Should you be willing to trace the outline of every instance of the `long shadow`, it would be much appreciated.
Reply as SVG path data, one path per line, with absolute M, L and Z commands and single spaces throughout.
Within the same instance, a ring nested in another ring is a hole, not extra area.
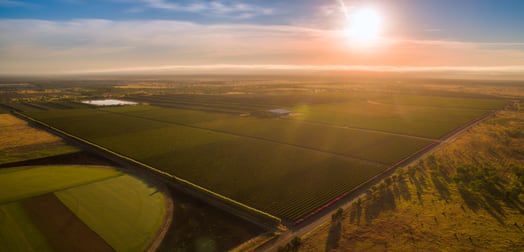
M 77 152 L 69 153 L 47 157 L 40 158 L 21 161 L 3 164 L 0 164 L 0 168 L 6 168 L 23 166 L 38 165 L 67 165 L 71 164 L 94 165 L 99 165 L 118 166 L 118 164 L 105 158 L 99 156 L 85 151 L 79 151 Z
M 351 210 L 349 214 L 349 220 L 351 224 L 360 224 L 361 206 L 357 204 L 353 204 Z
M 480 209 L 481 205 L 481 200 L 473 193 L 463 185 L 459 184 L 457 185 L 459 193 L 468 207 L 468 208 L 474 212 L 476 212 Z
M 504 217 L 505 219 L 505 213 L 501 206 L 494 197 L 492 197 L 488 195 L 484 195 L 485 206 L 484 206 L 486 211 L 493 217 L 501 224 L 503 225 L 505 224 L 503 220 Z
M 424 204 L 422 196 L 423 192 L 424 194 L 425 189 L 429 188 L 429 186 L 426 180 L 426 178 L 424 174 L 421 174 L 421 175 L 417 177 L 414 179 L 417 193 L 417 198 L 419 202 L 419 204 L 423 206 Z
M 366 223 L 370 223 L 374 219 L 383 211 L 392 210 L 396 208 L 395 198 L 391 190 L 387 188 L 381 190 L 376 193 L 380 194 L 373 200 L 367 203 L 365 214 Z
M 502 225 L 505 225 L 504 220 L 505 216 L 505 212 L 501 205 L 496 198 L 489 194 L 483 193 L 485 194 L 479 194 L 471 191 L 462 184 L 458 184 L 458 190 L 461 196 L 468 207 L 470 209 L 474 212 L 476 212 L 481 208 L 482 208 Z
M 519 199 L 512 199 L 508 197 L 504 197 L 504 199 L 503 200 L 507 207 L 510 208 L 518 210 L 520 214 L 524 214 L 524 209 L 519 205 L 523 204 L 517 200 Z
M 340 220 L 335 222 L 332 222 L 328 235 L 328 237 L 326 243 L 325 250 L 326 252 L 330 251 L 339 247 L 339 243 L 341 235 L 342 227 Z
M 440 196 L 441 199 L 448 200 L 451 198 L 451 194 L 446 183 L 442 181 L 437 173 L 433 172 L 431 174 L 431 179 Z
M 423 192 L 424 188 L 423 188 L 421 183 L 417 177 L 415 176 L 411 177 L 410 178 L 410 179 L 415 186 L 416 187 L 416 191 Z
M 362 205 L 359 200 L 359 202 L 353 203 L 349 215 L 349 220 L 351 224 L 355 224 L 360 225 L 360 221 L 362 212 Z
M 399 176 L 398 179 L 398 188 L 399 194 L 404 200 L 409 201 L 411 200 L 411 195 L 408 188 L 405 176 Z

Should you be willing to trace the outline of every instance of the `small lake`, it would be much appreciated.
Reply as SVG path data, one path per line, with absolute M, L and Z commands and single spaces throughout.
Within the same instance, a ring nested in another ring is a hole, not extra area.
M 82 103 L 87 104 L 98 106 L 114 106 L 133 105 L 138 105 L 138 103 L 136 102 L 122 100 L 114 99 L 103 99 L 101 100 L 92 100 L 82 101 Z

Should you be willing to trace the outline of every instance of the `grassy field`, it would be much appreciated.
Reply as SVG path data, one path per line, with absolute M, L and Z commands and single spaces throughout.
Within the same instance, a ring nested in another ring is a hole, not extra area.
M 306 211 L 310 211 L 331 198 L 358 185 L 363 180 L 386 168 L 382 165 L 371 164 L 333 155 L 280 144 L 239 137 L 180 126 L 166 125 L 166 127 L 150 129 L 128 134 L 123 134 L 99 138 L 88 139 L 96 143 L 144 162 L 225 195 L 265 210 L 291 218 L 296 218 Z M 283 191 L 277 195 L 266 188 L 277 188 Z M 336 179 L 328 179 L 333 173 L 342 176 Z M 293 179 L 300 174 L 301 180 Z M 295 212 L 284 213 L 287 209 Z M 71 123 L 67 127 L 75 127 Z M 110 126 L 112 121 L 106 121 Z M 288 202 L 292 198 L 295 202 Z M 149 142 L 155 144 L 143 144 Z
M 295 119 L 336 125 L 368 129 L 434 138 L 438 138 L 455 128 L 489 112 L 490 111 L 466 108 L 457 108 L 426 106 L 422 104 L 412 105 L 387 104 L 373 101 L 364 101 L 360 100 L 338 104 L 326 104 L 311 106 L 307 105 L 303 105 L 291 108 L 300 114 Z M 499 108 L 504 103 L 500 102 L 492 104 L 491 109 Z M 479 107 L 486 107 L 484 103 L 479 103 Z M 427 98 L 429 105 L 433 99 Z
M 466 134 L 438 150 L 432 155 L 426 158 L 416 165 L 399 170 L 395 175 L 369 190 L 365 199 L 356 202 L 344 212 L 343 218 L 325 224 L 303 237 L 303 243 L 299 251 L 420 251 L 522 251 L 524 247 L 524 189 L 524 154 L 521 149 L 524 144 L 524 113 L 520 111 L 501 111 L 495 117 L 473 128 Z
M 27 112 L 30 116 L 77 136 L 231 198 L 240 202 L 280 217 L 295 220 L 341 194 L 349 191 L 394 164 L 434 141 L 420 136 L 437 138 L 446 133 L 502 104 L 502 101 L 459 98 L 373 95 L 373 103 L 354 95 L 334 94 L 323 95 L 289 96 L 260 96 L 229 100 L 214 96 L 205 96 L 200 100 L 184 103 L 189 107 L 198 105 L 196 109 L 161 108 L 153 106 L 140 106 L 91 109 L 44 110 Z M 270 104 L 288 105 L 301 114 L 287 119 L 248 117 L 223 113 L 214 113 L 199 111 L 201 107 L 225 104 L 238 106 L 242 110 L 261 108 L 264 101 Z M 161 96 L 160 101 L 179 104 L 193 97 Z M 366 128 L 362 130 L 343 128 L 346 126 Z M 446 104 L 457 101 L 456 107 L 450 107 Z M 385 131 L 374 132 L 366 129 Z M 397 100 L 404 101 L 401 106 Z M 309 103 L 297 105 L 304 101 Z
M 28 250 L 45 251 L 51 248 L 63 251 L 74 248 L 76 239 L 79 243 L 88 242 L 87 237 L 76 237 L 72 234 L 61 234 L 64 230 L 79 231 L 77 235 L 85 233 L 80 231 L 95 231 L 90 236 L 100 237 L 114 249 L 118 251 L 142 251 L 146 249 L 163 224 L 166 213 L 166 207 L 164 195 L 156 191 L 156 187 L 146 184 L 138 179 L 108 167 L 65 165 L 61 166 L 38 166 L 0 169 L 0 206 L 2 225 L 0 225 L 0 239 L 8 239 L 4 244 L 9 248 L 14 248 L 6 251 L 24 251 Z M 75 228 L 71 227 L 72 222 L 76 223 Z M 55 215 L 58 211 L 62 214 Z M 88 228 L 81 227 L 85 224 Z M 93 248 L 98 247 L 93 244 Z
M 45 237 L 35 225 L 33 224 L 20 202 L 12 202 L 14 203 L 0 204 L 0 242 L 1 246 L 0 251 L 54 251 L 47 241 Z
M 67 121 L 66 117 L 44 120 L 67 131 L 153 166 L 198 184 L 239 201 L 287 218 L 294 219 L 328 201 L 332 198 L 356 186 L 384 169 L 384 165 L 369 163 L 302 148 L 188 127 L 179 126 L 120 115 L 94 111 L 89 111 L 85 119 Z M 122 134 L 107 134 L 118 129 L 111 128 L 104 131 L 107 125 L 122 125 L 118 132 L 126 132 Z M 97 131 L 98 125 L 86 128 L 87 123 L 99 122 L 103 120 L 106 125 Z M 133 123 L 119 124 L 120 117 L 127 121 L 134 120 Z M 274 195 L 274 189 L 268 190 L 268 188 L 277 188 L 282 191 L 278 195 Z M 331 179 L 332 174 L 338 174 L 337 178 Z M 97 118 L 95 114 L 102 114 L 101 118 Z M 300 180 L 293 178 L 300 175 Z M 142 127 L 142 132 L 137 128 Z M 75 114 L 81 118 L 81 114 Z
M 0 164 L 51 156 L 79 151 L 78 149 L 67 145 L 59 138 L 48 133 L 31 127 L 24 121 L 9 114 L 0 114 L 0 130 L 2 130 L 2 134 L 0 135 Z
M 431 140 L 418 139 L 386 134 L 380 134 L 338 127 L 331 127 L 324 125 L 307 124 L 296 120 L 282 120 L 245 117 L 197 111 L 174 109 L 169 109 L 147 106 L 127 110 L 121 109 L 107 109 L 107 111 L 122 113 L 126 115 L 154 120 L 159 120 L 171 123 L 193 126 L 238 135 L 251 137 L 286 144 L 295 145 L 350 157 L 376 161 L 386 164 L 392 164 L 430 143 Z M 373 150 L 378 144 L 389 152 L 378 152 Z
M 88 226 L 107 241 L 116 251 L 144 251 L 157 233 L 159 228 L 163 223 L 165 216 L 165 200 L 162 193 L 157 193 L 155 188 L 147 185 L 143 182 L 131 176 L 125 175 L 111 179 L 80 186 L 56 192 L 55 195 L 74 213 Z
M 95 166 L 75 166 L 65 165 L 63 166 L 44 166 L 26 167 L 6 169 L 0 169 L 0 204 L 17 201 L 21 199 L 48 193 L 63 189 L 110 178 L 122 175 L 122 173 L 112 169 L 102 168 Z

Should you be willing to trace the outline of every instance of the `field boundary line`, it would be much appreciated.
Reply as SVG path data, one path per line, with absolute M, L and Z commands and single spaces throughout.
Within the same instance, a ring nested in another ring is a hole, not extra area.
M 157 173 L 173 179 L 179 183 L 190 187 L 206 193 L 218 199 L 220 199 L 228 203 L 242 208 L 265 217 L 277 223 L 281 223 L 281 219 L 277 217 L 265 212 L 237 201 L 191 182 L 187 180 L 183 179 L 171 174 L 163 171 L 141 162 L 133 159 L 104 147 L 98 145 L 89 141 L 71 134 L 45 123 L 26 115 L 19 112 L 13 111 L 15 114 L 20 116 L 26 119 L 46 127 L 54 131 L 91 146 L 122 159 L 148 169 Z
M 241 134 L 223 130 L 208 128 L 187 124 L 168 121 L 160 119 L 156 119 L 145 117 L 110 111 L 104 110 L 98 110 L 105 112 L 133 118 L 148 120 L 169 124 L 179 126 L 196 129 L 229 135 L 261 141 L 277 144 L 289 146 L 306 150 L 313 151 L 345 158 L 356 160 L 362 162 L 366 162 L 372 164 L 384 166 L 386 167 L 390 165 L 389 163 L 385 163 L 378 161 L 362 158 L 330 151 L 323 150 L 311 147 L 295 144 L 282 142 L 262 137 L 253 136 Z
M 438 143 L 434 142 L 428 144 L 410 155 L 387 168 L 383 171 L 378 174 L 371 177 L 367 180 L 363 182 L 358 185 L 353 189 L 347 192 L 341 194 L 330 201 L 309 213 L 305 214 L 292 224 L 297 225 L 301 223 L 305 220 L 318 213 L 325 209 L 326 209 L 335 204 L 352 193 L 360 189 L 365 185 L 374 181 L 382 179 L 382 177 L 386 176 L 397 168 L 406 163 L 410 161 L 411 159 L 420 155 L 432 148 L 438 145 Z
M 365 132 L 371 133 L 391 135 L 421 140 L 436 142 L 440 142 L 441 140 L 437 138 L 433 138 L 422 136 L 412 135 L 406 134 L 387 131 L 381 130 L 371 129 L 358 127 L 344 126 L 337 125 L 335 124 L 316 121 L 306 120 L 287 118 L 280 118 L 281 120 L 285 120 L 301 122 L 301 123 L 314 125 L 330 127 L 335 128 L 346 129 Z
M 492 111 L 476 118 L 456 129 L 451 131 L 452 135 L 446 133 L 446 138 L 439 142 L 434 142 L 419 150 L 416 155 L 414 154 L 408 157 L 381 173 L 354 189 L 344 197 L 341 198 L 338 202 L 334 202 L 331 206 L 325 208 L 326 211 L 315 218 L 304 219 L 302 223 L 297 223 L 293 229 L 283 234 L 279 240 L 272 244 L 264 244 L 258 251 L 274 251 L 278 246 L 286 243 L 296 236 L 301 236 L 310 233 L 312 230 L 329 221 L 329 214 L 334 213 L 335 207 L 348 208 L 350 204 L 360 198 L 365 197 L 365 190 L 380 182 L 382 180 L 394 173 L 397 169 L 405 167 L 417 161 L 441 147 L 446 146 L 449 140 L 456 138 L 471 128 L 496 115 L 499 110 Z
M 297 225 L 304 221 L 310 217 L 335 204 L 353 192 L 358 190 L 362 187 L 369 183 L 371 183 L 375 180 L 377 182 L 395 171 L 399 167 L 408 164 L 413 161 L 422 156 L 426 153 L 444 143 L 448 140 L 466 129 L 473 126 L 489 117 L 494 115 L 497 111 L 491 111 L 469 121 L 461 126 L 450 131 L 440 138 L 440 141 L 434 141 L 430 143 L 403 159 L 392 165 L 380 173 L 374 176 L 358 185 L 352 190 L 344 193 L 338 196 L 329 202 L 298 219 L 293 225 Z

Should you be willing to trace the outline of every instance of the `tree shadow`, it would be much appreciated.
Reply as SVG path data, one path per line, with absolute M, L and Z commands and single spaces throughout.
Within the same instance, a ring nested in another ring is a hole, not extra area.
M 339 247 L 339 243 L 341 235 L 342 230 L 342 226 L 340 221 L 335 221 L 337 222 L 332 222 L 328 235 L 327 242 L 326 240 L 325 252 L 330 251 Z
M 478 211 L 481 205 L 481 203 L 480 199 L 463 185 L 461 184 L 457 184 L 458 191 L 468 208 L 474 212 Z
M 420 190 L 423 190 L 425 188 L 429 188 L 429 186 L 426 180 L 426 178 L 425 174 L 420 174 L 422 175 L 418 176 L 418 182 Z
M 441 180 L 439 175 L 435 172 L 431 172 L 431 179 L 440 196 L 440 198 L 445 200 L 447 201 L 451 199 L 451 194 L 448 188 L 448 186 L 446 182 L 444 182 Z
M 524 214 L 524 210 L 521 206 L 522 204 L 523 203 L 519 201 L 518 198 L 512 199 L 508 197 L 504 197 L 504 199 L 503 200 L 507 207 L 509 208 L 518 210 L 520 214 Z
M 361 214 L 362 212 L 362 207 L 360 202 L 353 204 L 350 212 L 349 219 L 351 224 L 355 224 L 360 225 Z
M 502 207 L 497 201 L 495 198 L 488 195 L 484 195 L 484 202 L 485 202 L 484 206 L 485 210 L 501 224 L 503 225 L 505 224 L 503 220 L 504 217 L 505 219 L 505 213 Z
M 392 192 L 389 188 L 384 188 L 377 191 L 378 196 L 374 199 L 369 201 L 366 207 L 365 215 L 366 223 L 370 223 L 374 219 L 383 211 L 392 210 L 396 208 L 395 198 Z
M 398 179 L 398 188 L 399 196 L 401 196 L 404 200 L 409 201 L 411 200 L 411 195 L 408 188 L 405 176 L 400 176 L 399 174 Z
M 415 169 L 410 169 L 409 176 L 409 178 L 412 183 L 415 187 L 418 201 L 419 201 L 419 204 L 423 206 L 424 204 L 422 196 L 426 188 L 430 187 L 429 186 L 426 180 L 424 173 L 423 173 L 418 176 L 417 175 L 417 170 Z

